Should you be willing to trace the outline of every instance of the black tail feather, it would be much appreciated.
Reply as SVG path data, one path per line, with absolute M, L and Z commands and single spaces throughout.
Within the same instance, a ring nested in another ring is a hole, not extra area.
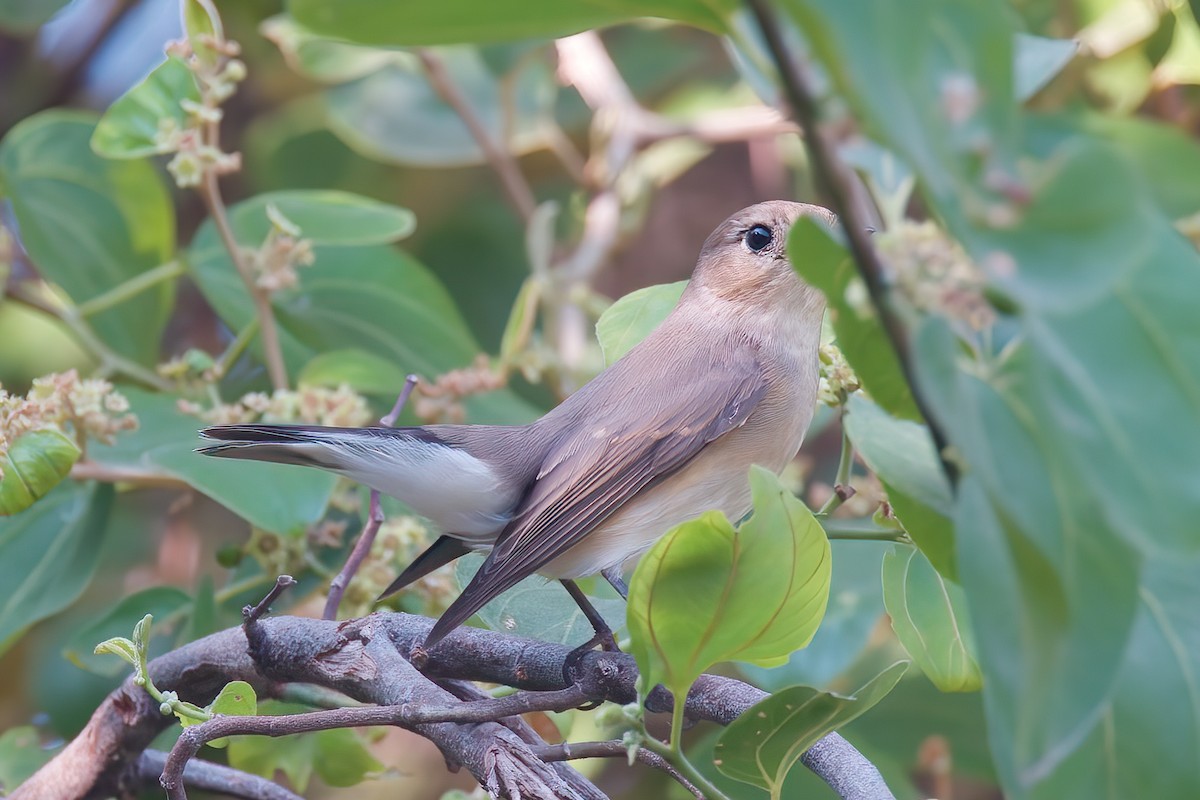
M 468 553 L 470 549 L 460 540 L 443 534 L 407 567 L 381 594 L 377 601 L 382 600 L 444 565 Z

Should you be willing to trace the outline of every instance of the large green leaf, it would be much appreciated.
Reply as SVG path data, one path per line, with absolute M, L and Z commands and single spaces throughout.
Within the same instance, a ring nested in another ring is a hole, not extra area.
M 1106 143 L 1087 118 L 1059 117 L 1052 126 L 1021 112 L 1011 97 L 1011 19 L 999 7 L 930 0 L 904 8 L 822 0 L 788 2 L 853 108 L 882 143 L 913 166 L 928 205 L 983 269 L 1012 316 L 995 329 L 995 349 L 965 350 L 944 322 L 929 321 L 917 332 L 914 357 L 923 391 L 966 469 L 955 510 L 959 569 L 978 643 L 992 747 L 1006 792 L 1017 798 L 1118 796 L 1140 782 L 1171 787 L 1171 797 L 1200 794 L 1194 762 L 1169 774 L 1153 758 L 1117 771 L 1102 768 L 1088 742 L 1160 741 L 1158 712 L 1126 702 L 1120 715 L 1107 713 L 1124 676 L 1148 582 L 1147 559 L 1195 557 L 1195 509 L 1200 506 L 1200 475 L 1194 453 L 1200 450 L 1200 322 L 1183 287 L 1196 283 L 1200 260 L 1160 210 L 1180 196 L 1151 186 L 1118 144 Z M 972 102 L 964 119 L 949 125 L 943 88 L 950 85 Z M 1185 729 L 1195 731 L 1200 719 L 1196 703 L 1178 703 Z M 1160 667 L 1167 682 L 1191 666 L 1178 657 Z M 1162 613 L 1162 628 L 1186 627 L 1189 620 Z M 1138 678 L 1157 685 L 1153 667 Z
M 953 498 L 927 427 L 919 423 L 892 417 L 865 397 L 855 395 L 850 398 L 843 422 L 846 432 L 859 455 L 884 484 L 889 501 L 907 532 L 941 573 L 952 578 L 957 574 L 954 559 L 954 533 L 951 521 Z
M 15 516 L 0 520 L 0 586 L 5 587 L 0 603 L 0 654 L 8 649 L 29 626 L 66 608 L 78 598 L 91 581 L 103 542 L 105 528 L 114 493 L 111 485 L 71 483 L 62 484 L 35 506 Z
M 357 80 L 328 90 L 326 99 L 329 127 L 354 150 L 373 159 L 422 167 L 453 166 L 486 163 L 484 154 L 459 114 L 434 90 L 419 61 L 394 59 L 381 68 Z M 493 141 L 506 142 L 509 149 L 518 154 L 544 148 L 550 143 L 556 87 L 552 70 L 543 60 L 525 59 L 509 74 L 494 73 L 478 49 L 466 47 L 439 48 L 437 54 L 447 73 Z
M 91 139 L 91 146 L 96 153 L 107 158 L 137 158 L 171 151 L 170 145 L 160 136 L 168 125 L 180 130 L 187 126 L 188 116 L 181 103 L 184 99 L 200 103 L 200 94 L 194 75 L 185 63 L 177 57 L 170 57 L 157 67 L 141 82 L 130 89 L 111 105 L 98 122 Z
M 298 535 L 323 516 L 336 479 L 333 475 L 314 469 L 256 462 L 209 458 L 196 453 L 194 449 L 202 443 L 195 434 L 205 423 L 198 418 L 180 413 L 172 396 L 122 388 L 141 424 L 137 434 L 123 437 L 113 446 L 96 445 L 89 448 L 89 456 L 100 464 L 137 469 L 178 478 L 232 510 L 257 527 L 282 534 Z
M 76 304 L 92 298 L 174 257 L 175 223 L 172 201 L 158 173 L 145 161 L 109 161 L 93 153 L 89 144 L 95 125 L 95 116 L 53 109 L 27 118 L 11 129 L 0 146 L 0 191 L 10 198 L 20 227 L 21 240 L 41 274 L 61 287 Z M 89 322 L 104 342 L 120 353 L 145 363 L 154 363 L 159 353 L 159 341 L 173 298 L 173 284 L 164 283 L 89 318 Z
M 562 586 L 539 576 L 533 576 L 523 581 L 487 604 L 477 614 L 489 629 L 530 638 L 573 646 L 582 644 L 593 636 L 593 628 L 576 604 L 571 600 Z M 625 602 L 617 598 L 590 597 L 591 603 L 608 622 L 613 631 L 618 633 L 624 628 Z M 465 587 L 483 562 L 483 556 L 470 554 L 459 559 L 455 565 L 455 576 L 460 587 Z
M 550 0 L 532 0 L 519 6 L 499 5 L 483 0 L 411 0 L 402 4 L 381 0 L 344 0 L 335 4 L 321 0 L 289 0 L 288 9 L 301 24 L 320 34 L 372 44 L 415 45 L 448 44 L 557 37 L 644 17 L 658 17 L 685 22 L 722 33 L 736 4 L 731 0 L 578 0 L 569 4 Z
M 372 73 L 389 64 L 415 61 L 415 55 L 401 50 L 369 47 L 318 35 L 299 24 L 289 14 L 279 14 L 265 20 L 260 28 L 263 35 L 275 43 L 291 67 L 307 77 L 324 82 L 339 83 L 356 79 Z
M 894 415 L 907 419 L 921 419 L 891 344 L 878 318 L 868 302 L 860 278 L 847 250 L 833 238 L 827 226 L 809 217 L 803 217 L 793 225 L 788 238 L 788 255 L 796 271 L 806 282 L 822 291 L 826 298 L 838 346 L 855 371 L 862 385 L 874 400 Z
M 47 428 L 25 433 L 10 443 L 0 465 L 0 517 L 14 514 L 27 508 L 46 494 L 67 476 L 81 452 L 73 440 L 57 429 Z
M 312 213 L 301 213 L 290 197 L 311 198 L 311 193 L 289 193 L 264 195 L 233 207 L 231 221 L 238 242 L 250 248 L 260 245 L 269 228 L 265 207 L 270 202 L 300 227 L 303 235 L 317 242 L 315 265 L 300 269 L 300 287 L 278 292 L 273 296 L 285 358 L 292 373 L 298 373 L 318 351 L 357 349 L 395 364 L 400 369 L 430 377 L 467 364 L 479 350 L 445 290 L 422 265 L 399 251 L 380 245 L 365 245 L 367 241 L 378 241 L 380 228 L 368 228 L 359 223 L 352 226 L 350 235 L 337 225 L 322 223 L 316 206 L 310 207 Z M 213 227 L 206 222 L 192 243 L 190 260 L 198 285 L 230 328 L 241 329 L 254 318 L 253 305 Z M 333 246 L 352 243 L 365 246 Z
M 909 653 L 934 684 L 943 691 L 978 691 L 981 687 L 981 674 L 974 656 L 974 637 L 969 625 L 962 588 L 941 577 L 920 550 L 904 545 L 896 545 L 884 556 L 882 574 L 884 601 L 896 635 Z
M 661 682 L 679 698 L 702 672 L 720 661 L 739 660 L 770 667 L 784 663 L 792 652 L 808 644 L 820 623 L 828 599 L 830 575 L 830 547 L 823 530 L 807 508 L 784 487 L 773 473 L 757 466 L 751 468 L 750 481 L 756 511 L 736 530 L 720 512 L 709 512 L 666 533 L 640 562 L 630 584 L 627 620 L 632 641 L 631 647 L 648 689 Z
M 628 293 L 603 312 L 596 324 L 596 335 L 604 355 L 606 364 L 611 365 L 646 337 L 674 308 L 687 285 L 687 280 L 673 283 L 650 286 Z
M 720 736 L 714 754 L 718 768 L 726 775 L 769 790 L 773 799 L 780 796 L 785 778 L 797 760 L 822 737 L 860 716 L 886 696 L 907 670 L 908 662 L 901 661 L 893 664 L 849 696 L 823 692 L 806 686 L 794 686 L 774 693 L 750 708 L 730 724 Z

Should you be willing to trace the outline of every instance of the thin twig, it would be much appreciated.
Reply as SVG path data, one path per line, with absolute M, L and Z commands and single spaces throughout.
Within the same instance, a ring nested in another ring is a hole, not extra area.
M 341 708 L 277 716 L 219 716 L 184 730 L 166 759 L 160 781 L 170 800 L 186 800 L 186 767 L 202 746 L 212 740 L 233 735 L 259 735 L 277 737 L 324 730 L 388 725 L 408 728 L 436 723 L 475 723 L 495 721 L 510 716 L 537 711 L 565 711 L 580 705 L 587 697 L 577 686 L 546 692 L 522 692 L 503 698 L 475 701 L 442 707 L 408 705 Z
M 336 619 L 338 610 L 346 589 L 370 551 L 384 518 L 379 490 L 372 489 L 370 493 L 368 516 L 368 520 L 344 565 L 331 582 L 323 614 L 324 619 Z M 393 426 L 419 379 L 416 375 L 410 373 L 391 411 L 380 420 L 381 424 L 387 427 Z
M 827 516 L 839 507 L 855 493 L 850 481 L 852 471 L 854 450 L 844 423 L 845 414 L 843 410 L 840 423 L 842 428 L 841 449 L 837 471 L 835 476 L 834 491 L 818 512 L 816 516 Z
M 216 171 L 211 167 L 206 170 L 200 189 L 200 193 L 220 238 L 245 286 L 254 304 L 262 335 L 264 358 L 273 389 L 287 389 L 289 384 L 277 328 L 269 293 L 258 286 L 232 230 L 221 194 Z M 217 123 L 210 123 L 205 126 L 209 147 L 217 148 Z
M 568 742 L 531 748 L 535 755 L 545 761 L 550 762 L 590 758 L 629 758 L 629 749 L 619 740 L 572 743 Z M 698 800 L 705 800 L 703 793 L 667 761 L 657 754 L 647 748 L 637 748 L 635 757 L 640 762 L 665 772 L 678 782 Z
M 104 483 L 126 483 L 141 487 L 155 487 L 179 489 L 190 489 L 189 485 L 178 477 L 171 475 L 134 467 L 118 467 L 92 461 L 85 460 L 76 463 L 71 469 L 70 477 L 76 481 L 94 480 Z
M 275 585 L 259 603 L 253 606 L 246 605 L 243 609 L 243 626 L 255 624 L 268 610 L 270 606 L 284 591 L 292 586 L 296 585 L 297 581 L 291 575 L 280 575 L 277 579 Z
M 527 226 L 532 217 L 537 204 L 533 191 L 521 172 L 512 154 L 508 151 L 506 142 L 495 142 L 437 55 L 430 50 L 417 47 L 416 53 L 424 68 L 431 86 L 435 91 L 458 115 L 481 150 L 486 160 L 499 177 L 506 196 L 523 221 Z
M 173 280 L 185 274 L 187 270 L 181 261 L 174 260 L 140 273 L 101 294 L 79 304 L 76 309 L 79 316 L 85 318 L 110 309 L 165 281 Z
M 890 302 L 884 280 L 885 268 L 870 239 L 868 222 L 859 217 L 858 208 L 853 201 L 852 177 L 819 124 L 819 110 L 806 68 L 795 60 L 783 40 L 778 23 L 767 0 L 747 0 L 777 66 L 786 96 L 804 133 L 815 174 L 827 197 L 830 207 L 841 220 L 850 250 L 884 330 L 891 344 L 918 408 L 928 425 L 939 455 L 942 468 L 953 487 L 957 481 L 958 468 L 948 457 L 948 442 L 917 382 L 910 354 L 907 331 Z

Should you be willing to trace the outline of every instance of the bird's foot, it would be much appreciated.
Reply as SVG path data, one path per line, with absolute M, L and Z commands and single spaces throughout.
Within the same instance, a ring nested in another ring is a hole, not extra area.
M 591 652 L 598 644 L 603 652 L 621 652 L 611 629 L 606 628 L 596 632 L 588 641 L 570 651 L 564 659 L 562 671 L 565 688 L 579 683 L 579 665 L 585 655 Z M 604 701 L 593 701 L 583 706 L 578 710 L 590 710 L 599 706 Z

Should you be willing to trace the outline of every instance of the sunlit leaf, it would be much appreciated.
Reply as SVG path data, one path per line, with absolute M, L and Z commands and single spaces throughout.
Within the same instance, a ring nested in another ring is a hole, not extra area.
M 810 642 L 824 613 L 829 591 L 830 547 L 823 530 L 807 508 L 779 483 L 777 476 L 757 466 L 749 473 L 755 508 L 754 515 L 736 530 L 720 512 L 709 512 L 668 532 L 640 562 L 631 582 L 627 617 L 633 652 L 648 688 L 660 682 L 678 696 L 687 690 L 696 677 L 718 661 L 741 660 L 766 666 L 784 663 L 791 653 Z
M 982 678 L 974 656 L 974 638 L 966 612 L 963 590 L 940 575 L 918 549 L 897 544 L 884 556 L 882 573 L 885 605 L 891 618 L 893 628 L 904 647 L 934 684 L 943 691 L 976 691 L 981 688 Z
M 81 452 L 73 440 L 58 429 L 45 428 L 22 434 L 9 444 L 0 464 L 0 517 L 11 515 L 28 508 L 66 478 Z
M 252 716 L 258 714 L 256 693 L 251 685 L 243 681 L 231 681 L 225 685 L 209 707 L 213 714 L 235 716 Z M 209 746 L 219 748 L 225 748 L 231 742 L 231 737 L 222 737 L 208 742 Z M 181 718 L 185 727 L 195 722 Z
M 200 96 L 194 75 L 185 63 L 177 57 L 170 57 L 158 66 L 142 81 L 130 89 L 113 103 L 100 119 L 91 138 L 91 147 L 98 154 L 107 158 L 129 159 L 168 152 L 172 149 L 172 144 L 166 135 L 170 130 L 182 130 L 188 124 L 188 115 L 181 104 L 184 99 L 199 103 Z
M 633 291 L 620 298 L 601 315 L 596 325 L 596 334 L 604 354 L 606 364 L 612 364 L 645 338 L 673 309 L 687 285 L 687 280 L 675 283 L 656 285 Z
M 372 73 L 391 63 L 411 63 L 417 59 L 414 54 L 395 49 L 375 48 L 317 35 L 296 22 L 289 14 L 279 14 L 265 20 L 260 27 L 262 34 L 277 45 L 291 68 L 310 78 L 331 83 L 339 83 L 356 79 Z
M 726 775 L 769 790 L 773 798 L 779 797 L 785 777 L 802 755 L 824 735 L 837 729 L 863 714 L 887 695 L 907 670 L 908 662 L 901 661 L 893 664 L 849 696 L 824 692 L 805 686 L 795 686 L 778 691 L 751 707 L 730 724 L 720 736 L 714 754 L 717 766 Z

